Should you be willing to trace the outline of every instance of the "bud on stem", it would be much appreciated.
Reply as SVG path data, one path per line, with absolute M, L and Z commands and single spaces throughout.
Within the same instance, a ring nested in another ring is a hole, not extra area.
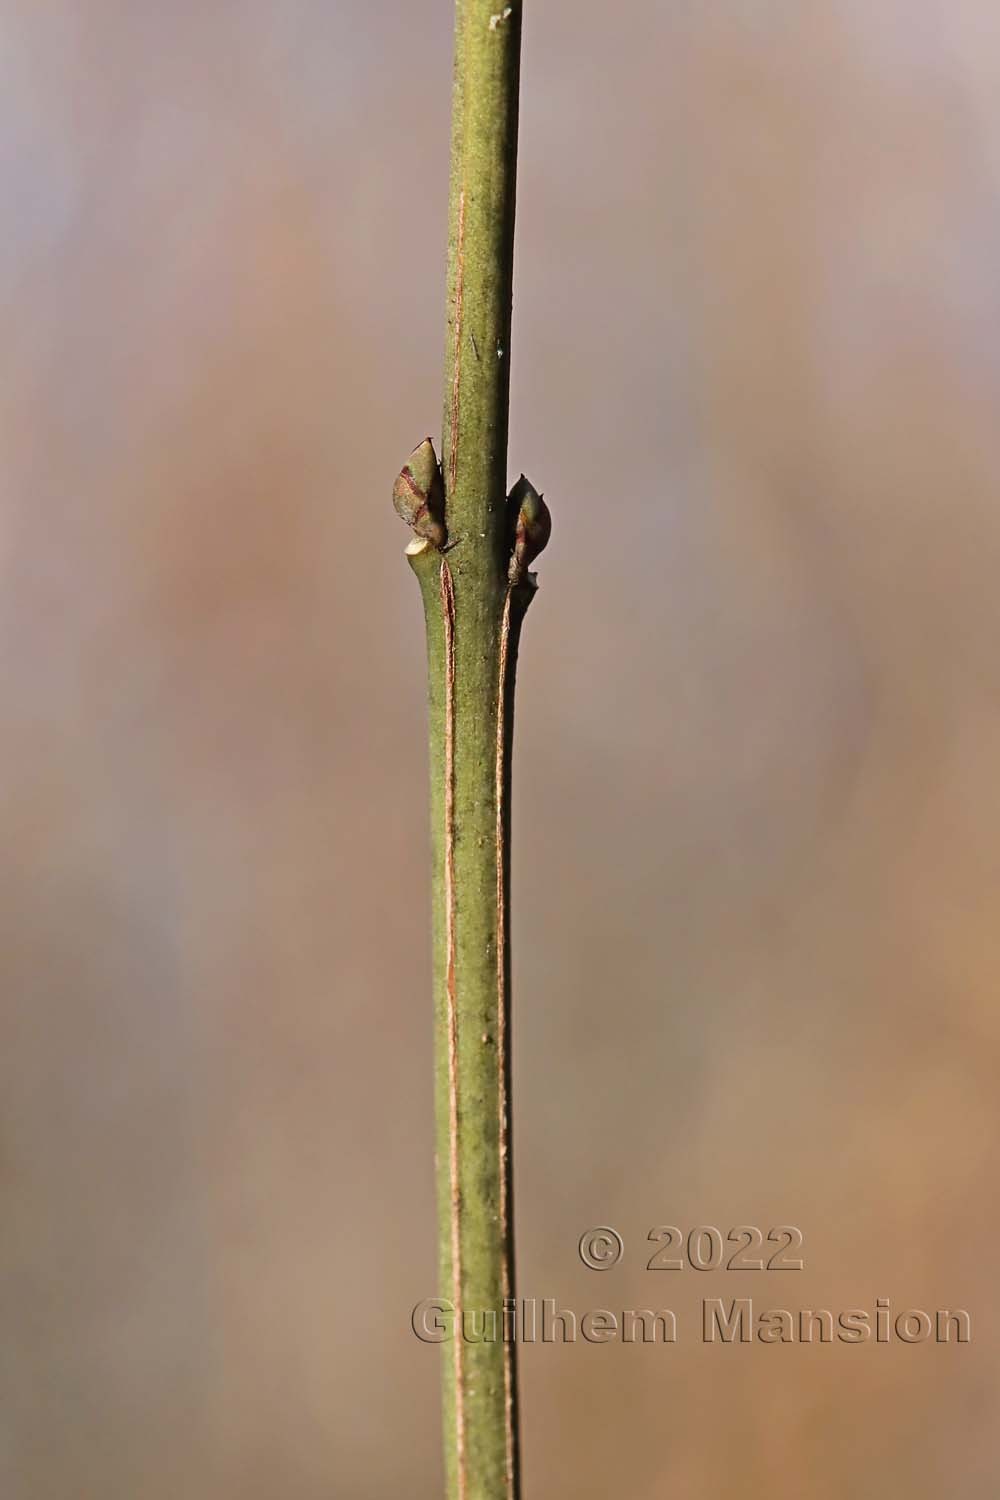
M 508 517 L 512 535 L 512 549 L 508 572 L 510 585 L 518 585 L 527 579 L 529 565 L 545 547 L 551 535 L 551 516 L 542 496 L 522 474 L 508 496 Z
M 412 453 L 395 481 L 393 492 L 393 503 L 398 515 L 411 527 L 417 536 L 424 539 L 440 551 L 444 546 L 447 535 L 444 523 L 444 487 L 440 468 L 431 438 L 426 438 Z

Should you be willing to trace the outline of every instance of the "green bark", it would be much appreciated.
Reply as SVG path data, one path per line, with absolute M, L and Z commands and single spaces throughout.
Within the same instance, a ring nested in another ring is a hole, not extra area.
M 453 112 L 443 458 L 440 475 L 429 441 L 415 451 L 396 484 L 395 505 L 417 534 L 407 551 L 422 592 L 428 631 L 436 1107 L 441 1295 L 456 1306 L 453 1336 L 444 1346 L 444 1432 L 448 1500 L 515 1500 L 519 1494 L 515 1346 L 504 1338 L 503 1303 L 514 1295 L 510 1170 L 509 879 L 510 758 L 513 718 L 513 679 L 521 621 L 536 585 L 526 566 L 548 537 L 545 504 L 523 478 L 508 497 L 506 484 L 511 304 L 521 4 L 458 0 Z M 474 1315 L 479 1333 L 496 1316 L 496 1338 L 464 1338 L 462 1313 Z

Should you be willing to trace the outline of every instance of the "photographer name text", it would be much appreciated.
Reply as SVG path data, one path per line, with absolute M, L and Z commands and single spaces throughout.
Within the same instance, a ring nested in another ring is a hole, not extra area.
M 972 1338 L 971 1317 L 964 1308 L 926 1310 L 912 1307 L 896 1311 L 887 1297 L 876 1298 L 873 1307 L 844 1309 L 761 1307 L 750 1297 L 703 1299 L 695 1333 L 703 1343 L 729 1345 L 778 1344 L 969 1344 Z M 410 1326 L 421 1343 L 448 1344 L 458 1337 L 467 1343 L 587 1343 L 677 1343 L 681 1337 L 678 1317 L 672 1309 L 591 1309 L 579 1312 L 559 1306 L 554 1298 L 506 1298 L 499 1308 L 457 1310 L 448 1298 L 425 1299 L 413 1308 Z

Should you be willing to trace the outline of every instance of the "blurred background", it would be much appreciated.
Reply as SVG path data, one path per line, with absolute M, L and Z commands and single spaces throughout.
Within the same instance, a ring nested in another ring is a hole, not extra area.
M 994 0 L 638 0 L 623 8 L 549 0 L 526 6 L 510 468 L 545 488 L 556 522 L 522 651 L 515 794 L 516 1115 L 520 1292 L 575 1308 L 674 1307 L 682 1329 L 677 1346 L 533 1346 L 522 1361 L 526 1496 L 776 1500 L 993 1495 L 998 1467 L 996 1313 L 1000 931 L 1000 506 L 1000 25 Z M 8 1500 L 379 1500 L 440 1495 L 438 1352 L 413 1338 L 409 1310 L 435 1289 L 422 622 L 390 483 L 413 443 L 439 427 L 452 13 L 449 2 L 9 0 L 2 17 L 2 650 L 0 1488 Z M 757 1306 L 968 1308 L 971 1345 L 718 1348 L 700 1343 L 697 1308 L 705 1296 L 752 1296 Z M 804 1232 L 803 1273 L 647 1272 L 650 1227 L 794 1223 Z M 577 1259 L 580 1233 L 600 1223 L 621 1231 L 624 1261 L 600 1276 Z

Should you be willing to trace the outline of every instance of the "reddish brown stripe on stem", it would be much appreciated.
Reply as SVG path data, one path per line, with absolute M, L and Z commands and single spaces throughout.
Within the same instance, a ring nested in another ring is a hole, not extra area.
M 506 724 L 508 685 L 507 681 L 512 591 L 507 588 L 500 628 L 495 779 L 496 818 L 497 918 L 497 1010 L 499 1201 L 501 1244 L 501 1288 L 504 1301 L 512 1296 L 509 1190 L 509 1103 L 507 1087 L 506 898 Z M 515 1467 L 512 1354 L 509 1341 L 502 1339 L 505 1398 L 506 1487 L 509 1497 L 514 1495 Z
M 448 562 L 442 561 L 440 575 L 446 666 L 445 727 L 445 775 L 444 884 L 446 959 L 446 985 L 448 1028 L 448 1078 L 452 1273 L 452 1299 L 456 1310 L 457 1324 L 453 1341 L 455 1369 L 456 1458 L 459 1498 L 463 1500 L 467 1493 L 462 1318 L 461 1195 L 459 1172 L 458 1028 L 455 955 L 455 821 L 454 810 L 455 608 L 453 582 Z

